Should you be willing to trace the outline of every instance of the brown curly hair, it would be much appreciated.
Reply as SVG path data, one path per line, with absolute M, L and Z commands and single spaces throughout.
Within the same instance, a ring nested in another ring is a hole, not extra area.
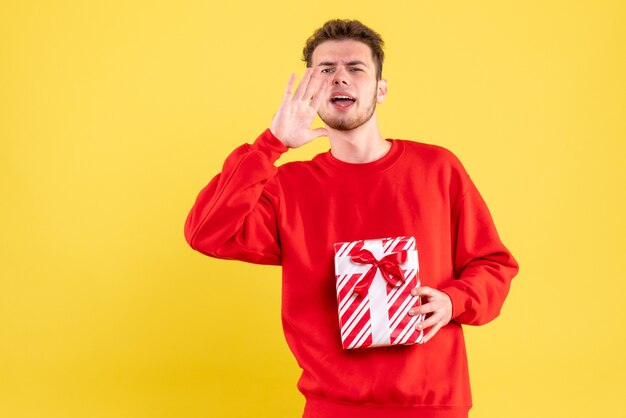
M 326 22 L 323 26 L 317 29 L 307 40 L 303 50 L 303 56 L 302 60 L 307 63 L 307 67 L 311 67 L 311 61 L 313 52 L 317 46 L 326 41 L 333 40 L 344 40 L 348 39 L 362 42 L 369 46 L 372 52 L 373 60 L 376 66 L 377 78 L 381 80 L 382 74 L 382 67 L 384 59 L 384 52 L 383 50 L 384 42 L 379 34 L 357 20 L 341 19 L 335 19 Z

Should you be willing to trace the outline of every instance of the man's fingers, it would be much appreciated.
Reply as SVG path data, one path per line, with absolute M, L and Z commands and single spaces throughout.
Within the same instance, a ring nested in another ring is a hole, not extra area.
M 435 334 L 440 330 L 443 325 L 440 321 L 439 323 L 435 324 L 423 338 L 421 343 L 425 343 L 427 342 L 434 337 Z
M 326 99 L 330 90 L 330 84 L 331 86 L 330 80 L 322 80 L 318 89 L 311 101 L 311 108 L 312 106 L 316 112 L 321 105 L 322 101 Z
M 288 102 L 291 98 L 293 90 L 293 86 L 295 81 L 296 75 L 292 73 L 287 84 L 283 98 L 283 103 Z
M 409 312 L 409 315 L 413 316 L 430 313 L 436 311 L 438 307 L 435 303 L 427 303 L 422 305 L 413 307 Z
M 411 295 L 416 296 L 431 296 L 435 295 L 436 291 L 435 289 L 425 286 L 421 286 L 413 289 L 412 288 Z
M 289 103 L 292 99 L 294 100 L 303 101 L 310 104 L 316 111 L 327 95 L 329 84 L 327 80 L 313 73 L 313 69 L 307 68 L 294 93 L 293 92 L 293 87 L 295 83 L 295 74 L 292 74 L 288 82 L 283 99 L 283 103 Z
M 320 89 L 323 82 L 324 81 L 319 72 L 312 72 L 312 74 L 303 96 L 303 100 L 309 102 L 318 94 Z
M 443 326 L 447 325 L 450 320 L 452 308 L 451 301 L 448 295 L 436 289 L 424 286 L 412 289 L 411 294 L 414 296 L 419 296 L 425 298 L 428 302 L 422 305 L 415 306 L 409 311 L 409 315 L 413 316 L 425 314 L 429 316 L 414 326 L 418 330 L 428 330 L 421 343 L 425 343 L 434 337 L 434 336 Z
M 311 78 L 312 73 L 312 69 L 311 68 L 307 68 L 298 86 L 294 95 L 294 99 L 297 100 L 302 100 L 306 91 L 306 89 L 308 85 Z
M 419 321 L 416 325 L 416 329 L 424 329 L 429 328 L 436 325 L 436 324 L 441 323 L 442 316 L 438 314 L 433 314 L 433 315 L 420 322 Z

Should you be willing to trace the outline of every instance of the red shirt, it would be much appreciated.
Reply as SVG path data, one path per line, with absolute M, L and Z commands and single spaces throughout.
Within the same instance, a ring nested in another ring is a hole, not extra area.
M 403 140 L 391 140 L 392 148 L 383 158 L 362 165 L 342 162 L 326 151 L 309 161 L 288 163 L 276 168 L 274 162 L 288 149 L 267 129 L 254 143 L 240 146 L 226 160 L 222 170 L 200 193 L 185 224 L 185 236 L 193 248 L 209 256 L 257 263 L 283 265 L 282 319 L 286 340 L 303 371 L 298 386 L 306 398 L 305 417 L 377 418 L 400 417 L 454 418 L 467 416 L 471 401 L 465 346 L 461 324 L 483 325 L 498 315 L 519 266 L 500 240 L 486 205 L 458 159 L 445 148 Z M 453 306 L 452 321 L 426 344 L 346 350 L 341 347 L 334 273 L 333 243 L 398 236 L 414 236 L 419 254 L 421 285 L 438 289 L 449 295 Z

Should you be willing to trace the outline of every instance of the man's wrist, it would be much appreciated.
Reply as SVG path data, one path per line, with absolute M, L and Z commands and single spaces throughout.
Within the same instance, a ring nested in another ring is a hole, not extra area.
M 265 155 L 274 163 L 283 153 L 287 152 L 289 148 L 277 137 L 273 134 L 269 128 L 268 128 L 255 140 L 252 146 Z

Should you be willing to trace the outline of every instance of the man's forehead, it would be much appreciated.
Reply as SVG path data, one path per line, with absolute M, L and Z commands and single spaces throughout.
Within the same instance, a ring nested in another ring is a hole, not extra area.
M 360 62 L 364 65 L 373 65 L 373 59 L 372 52 L 369 46 L 362 42 L 354 40 L 330 40 L 322 43 L 315 48 L 312 55 L 312 64 L 316 66 L 322 63 L 328 63 L 343 64 Z

